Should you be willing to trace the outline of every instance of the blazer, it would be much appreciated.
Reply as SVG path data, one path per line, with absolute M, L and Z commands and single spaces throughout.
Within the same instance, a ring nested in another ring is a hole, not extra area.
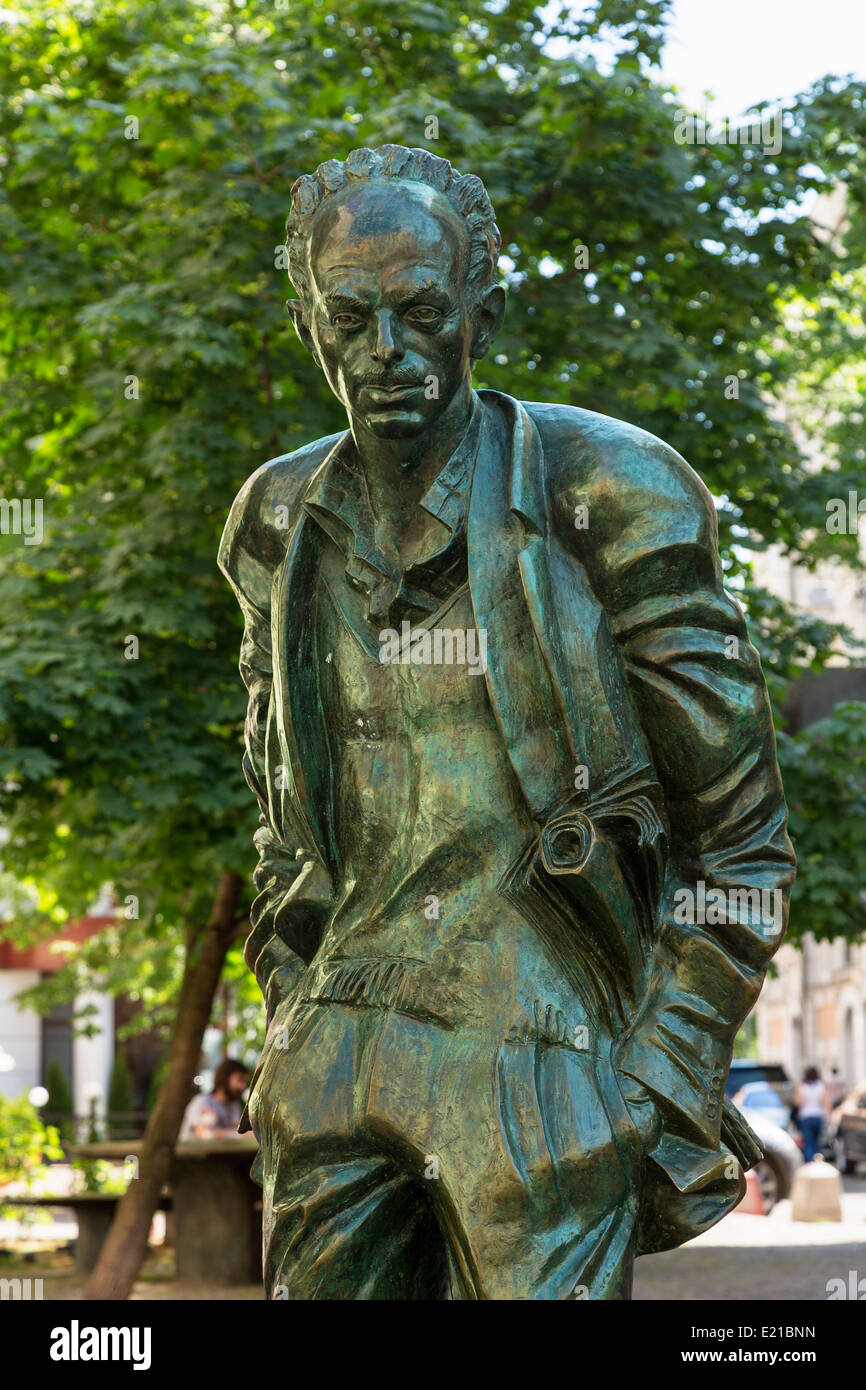
M 735 1033 L 757 999 L 769 960 L 782 939 L 795 871 L 765 683 L 738 603 L 723 587 L 713 500 L 695 473 L 671 447 L 635 426 L 584 409 L 517 401 L 496 391 L 480 391 L 483 423 L 467 519 L 469 585 L 477 626 L 487 630 L 487 688 L 504 744 L 539 833 L 503 889 L 546 921 L 563 962 L 597 983 L 597 1002 L 615 1037 L 614 1065 L 644 1087 L 660 1110 L 663 1134 L 649 1156 L 641 1199 L 639 1254 L 679 1244 L 718 1220 L 743 1195 L 745 1170 L 762 1155 L 756 1137 L 724 1095 Z M 218 559 L 246 617 L 239 669 L 249 693 L 243 769 L 261 807 L 256 888 L 245 955 L 265 995 L 270 1021 L 315 953 L 330 906 L 336 855 L 328 761 L 314 673 L 311 586 L 316 577 L 314 528 L 302 505 L 307 491 L 342 435 L 333 435 L 266 463 L 246 482 L 231 508 Z M 683 888 L 700 901 L 700 884 L 727 906 L 682 922 Z M 781 911 L 756 917 L 745 894 L 764 891 Z

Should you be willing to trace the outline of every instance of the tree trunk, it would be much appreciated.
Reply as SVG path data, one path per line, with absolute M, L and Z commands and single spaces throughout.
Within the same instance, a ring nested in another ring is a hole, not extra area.
M 243 882 L 238 875 L 225 871 L 221 876 L 210 920 L 198 944 L 188 953 L 172 1037 L 169 1066 L 165 1080 L 147 1124 L 140 1156 L 138 1177 L 131 1182 L 118 1207 L 96 1265 L 83 1292 L 84 1300 L 122 1300 L 128 1297 L 146 1255 L 150 1225 L 165 1184 L 169 1181 L 174 1149 L 199 1062 L 203 1033 L 208 1023 L 226 955 L 236 935 L 236 910 Z

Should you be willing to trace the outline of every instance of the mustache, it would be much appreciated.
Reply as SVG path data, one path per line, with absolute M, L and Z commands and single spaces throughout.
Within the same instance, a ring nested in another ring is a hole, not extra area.
M 402 370 L 398 368 L 387 373 L 364 377 L 361 382 L 362 387 L 386 388 L 402 386 L 424 386 L 424 379 L 418 377 L 417 373 L 408 368 Z

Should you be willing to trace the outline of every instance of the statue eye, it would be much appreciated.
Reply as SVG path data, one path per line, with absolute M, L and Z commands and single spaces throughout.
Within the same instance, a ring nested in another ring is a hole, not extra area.
M 345 330 L 352 330 L 362 326 L 362 320 L 358 315 L 349 313 L 337 313 L 331 316 L 331 322 L 332 326 Z
M 437 323 L 441 320 L 442 316 L 441 312 L 437 309 L 431 306 L 417 305 L 409 311 L 407 317 L 412 321 L 422 326 L 431 326 Z

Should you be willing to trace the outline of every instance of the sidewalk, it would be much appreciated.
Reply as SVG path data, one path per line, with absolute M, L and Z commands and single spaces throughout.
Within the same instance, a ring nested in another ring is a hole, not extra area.
M 843 1222 L 792 1223 L 790 1200 L 779 1202 L 768 1217 L 733 1214 L 680 1249 L 640 1258 L 636 1264 L 634 1295 L 635 1300 L 697 1301 L 712 1300 L 826 1300 L 828 1280 L 840 1278 L 847 1281 L 851 1269 L 866 1279 L 866 1178 L 844 1178 Z
M 849 1280 L 850 1270 L 866 1279 L 866 1177 L 844 1178 L 843 1222 L 792 1223 L 790 1200 L 780 1202 L 768 1217 L 733 1214 L 680 1249 L 640 1258 L 636 1264 L 634 1300 L 691 1301 L 738 1301 L 827 1300 L 829 1279 Z M 81 1284 L 73 1273 L 71 1256 L 43 1254 L 38 1247 L 75 1239 L 77 1223 L 50 1219 L 36 1224 L 0 1222 L 0 1243 L 23 1238 L 33 1255 L 2 1265 L 2 1275 L 43 1276 L 47 1300 L 80 1298 Z M 262 1286 L 219 1287 L 212 1285 L 180 1284 L 171 1277 L 173 1260 L 170 1252 L 153 1251 L 144 1278 L 136 1282 L 132 1300 L 235 1301 L 262 1299 Z

